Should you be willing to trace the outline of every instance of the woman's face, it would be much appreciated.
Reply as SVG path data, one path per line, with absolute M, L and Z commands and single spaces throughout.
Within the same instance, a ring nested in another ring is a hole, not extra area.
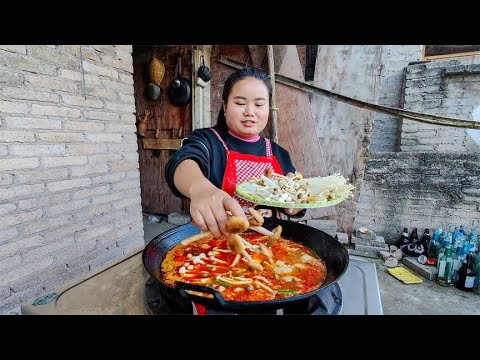
M 269 95 L 267 86 L 260 80 L 252 77 L 248 77 L 236 82 L 232 88 L 228 97 L 227 103 L 224 103 L 224 108 L 226 121 L 228 128 L 241 137 L 250 137 L 258 135 L 267 125 L 269 113 Z

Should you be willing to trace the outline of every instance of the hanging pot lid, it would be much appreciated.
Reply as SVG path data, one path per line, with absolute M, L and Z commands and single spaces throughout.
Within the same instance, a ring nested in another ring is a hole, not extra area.
M 157 85 L 153 83 L 149 83 L 147 86 L 146 91 L 146 95 L 149 99 L 154 100 L 158 100 L 161 94 L 161 88 Z
M 187 104 L 191 101 L 191 81 L 181 76 L 181 58 L 178 56 L 175 71 L 175 78 L 170 82 L 168 90 L 168 94 L 171 102 L 175 105 L 179 106 L 183 106 Z

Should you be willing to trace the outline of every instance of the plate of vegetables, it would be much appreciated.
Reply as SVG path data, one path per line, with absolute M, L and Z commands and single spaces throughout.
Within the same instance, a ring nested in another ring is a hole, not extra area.
M 261 178 L 253 178 L 236 186 L 235 194 L 245 200 L 258 204 L 283 208 L 315 208 L 331 206 L 338 204 L 347 199 L 353 197 L 353 192 L 354 186 L 348 183 L 344 177 L 338 174 L 324 177 L 303 178 L 298 172 L 294 177 L 289 177 L 269 171 L 259 177 Z

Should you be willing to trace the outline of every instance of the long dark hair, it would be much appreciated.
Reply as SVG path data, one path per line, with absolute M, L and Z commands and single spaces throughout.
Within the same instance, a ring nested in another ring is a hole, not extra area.
M 263 71 L 255 68 L 243 68 L 237 70 L 230 75 L 226 80 L 224 84 L 223 92 L 222 96 L 223 102 L 227 102 L 229 96 L 232 89 L 236 82 L 237 82 L 248 77 L 252 77 L 263 81 L 266 86 L 268 90 L 269 96 L 269 103 L 271 103 L 272 89 L 272 85 L 270 79 L 267 74 Z M 215 127 L 217 130 L 226 131 L 227 127 L 225 115 L 222 104 L 219 111 Z

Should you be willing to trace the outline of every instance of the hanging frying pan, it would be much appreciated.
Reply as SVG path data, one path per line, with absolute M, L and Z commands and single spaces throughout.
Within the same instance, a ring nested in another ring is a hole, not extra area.
M 178 56 L 175 71 L 175 78 L 170 82 L 168 90 L 168 94 L 171 102 L 175 105 L 179 106 L 183 106 L 187 104 L 191 101 L 191 82 L 186 78 L 181 76 L 181 58 Z

